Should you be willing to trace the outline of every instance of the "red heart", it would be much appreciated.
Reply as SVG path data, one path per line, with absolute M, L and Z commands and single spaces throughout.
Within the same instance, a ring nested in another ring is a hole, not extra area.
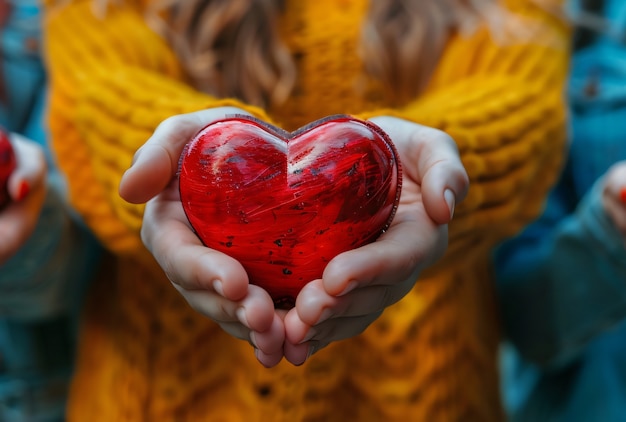
M 326 264 L 338 254 L 374 241 L 390 224 L 398 204 L 401 188 L 401 167 L 395 148 L 387 135 L 374 124 L 347 116 L 333 116 L 318 121 L 291 133 L 247 116 L 233 116 L 209 125 L 199 132 L 186 147 L 181 158 L 179 177 L 181 201 L 190 224 L 206 246 L 223 252 L 241 262 L 247 272 L 251 282 L 266 289 L 274 300 L 277 307 L 291 307 L 298 293 L 305 284 L 321 277 Z
M 0 129 L 0 208 L 4 207 L 10 200 L 7 183 L 9 177 L 16 167 L 16 158 L 11 144 L 8 135 L 4 130 Z

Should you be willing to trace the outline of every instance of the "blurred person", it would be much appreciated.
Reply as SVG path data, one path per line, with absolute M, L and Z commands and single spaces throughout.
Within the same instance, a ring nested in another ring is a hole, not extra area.
M 543 198 L 559 172 L 565 137 L 565 110 L 561 91 L 567 70 L 568 26 L 548 9 L 559 3 L 520 0 L 494 1 L 217 1 L 76 1 L 50 5 L 46 18 L 46 53 L 51 77 L 50 120 L 54 149 L 68 180 L 72 204 L 116 258 L 112 276 L 95 286 L 84 316 L 77 370 L 70 397 L 69 420 L 190 420 L 498 420 L 503 417 L 499 402 L 496 355 L 499 338 L 489 260 L 490 248 L 538 215 Z M 175 176 L 181 147 L 201 126 L 232 113 L 246 113 L 290 131 L 331 114 L 349 114 L 375 122 L 388 132 L 398 148 L 405 174 L 401 203 L 392 227 L 375 243 L 337 256 L 327 267 L 323 279 L 309 282 L 288 312 L 276 311 L 266 291 L 249 284 L 240 263 L 202 246 L 181 215 Z M 467 197 L 466 167 L 472 186 Z
M 2 25 L 0 36 L 0 124 L 9 133 L 18 163 L 8 182 L 11 202 L 0 210 L 0 420 L 4 422 L 48 422 L 64 420 L 64 409 L 73 362 L 81 297 L 99 255 L 95 241 L 72 213 L 64 196 L 64 186 L 47 145 L 44 111 L 46 80 L 40 47 L 40 9 L 37 1 L 2 1 L 0 5 L 0 21 Z
M 505 334 L 508 340 L 503 349 L 503 388 L 506 405 L 513 421 L 623 421 L 626 416 L 626 269 L 626 4 L 620 0 L 572 1 L 567 5 L 576 27 L 568 90 L 571 119 L 571 143 L 567 163 L 559 182 L 550 195 L 542 215 L 519 235 L 499 248 L 495 258 Z

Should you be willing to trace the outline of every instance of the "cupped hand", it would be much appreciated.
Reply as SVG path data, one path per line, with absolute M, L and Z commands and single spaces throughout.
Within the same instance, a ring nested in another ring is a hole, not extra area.
M 35 229 L 46 196 L 46 181 L 47 167 L 44 152 L 38 144 L 18 134 L 11 134 L 11 141 L 16 156 L 17 166 L 8 180 L 8 190 L 11 201 L 0 212 L 0 266 L 10 259 L 26 242 Z
M 607 172 L 604 178 L 604 185 L 602 193 L 602 201 L 606 212 L 624 238 L 626 245 L 626 161 L 620 161 L 612 166 Z
M 228 333 L 253 345 L 258 360 L 268 368 L 282 361 L 285 331 L 281 314 L 274 310 L 274 302 L 265 290 L 250 284 L 245 270 L 239 262 L 220 252 L 205 247 L 194 233 L 187 219 L 181 204 L 176 174 L 180 156 L 186 143 L 206 125 L 234 114 L 249 114 L 242 110 L 231 107 L 220 107 L 172 117 L 160 124 L 151 137 L 136 153 L 132 165 L 123 176 L 119 189 L 120 196 L 131 203 L 146 203 L 141 234 L 143 242 L 163 269 L 174 286 L 186 300 L 192 308 L 216 322 Z
M 301 364 L 311 355 L 332 342 L 358 335 L 377 319 L 386 308 L 400 300 L 412 289 L 421 271 L 439 259 L 447 249 L 447 224 L 452 218 L 455 205 L 465 198 L 469 184 L 468 176 L 461 162 L 456 144 L 449 136 L 440 131 L 397 118 L 382 116 L 370 120 L 387 132 L 396 146 L 403 169 L 402 193 L 395 217 L 390 227 L 376 242 L 339 255 L 328 264 L 321 279 L 313 281 L 304 287 L 296 299 L 296 305 L 285 317 L 286 340 L 284 350 L 285 358 L 293 364 Z

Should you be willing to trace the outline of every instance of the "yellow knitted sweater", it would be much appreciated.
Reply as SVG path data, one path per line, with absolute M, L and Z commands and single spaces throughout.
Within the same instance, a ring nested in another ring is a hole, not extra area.
M 115 257 L 108 276 L 97 285 L 85 311 L 77 369 L 69 406 L 69 420 L 82 422 L 153 421 L 492 421 L 501 419 L 497 382 L 496 347 L 499 340 L 497 313 L 490 277 L 489 250 L 501 239 L 516 232 L 540 212 L 542 200 L 559 169 L 565 137 L 565 115 L 561 92 L 567 66 L 567 29 L 558 20 L 523 0 L 507 0 L 510 7 L 547 29 L 540 39 L 498 46 L 484 29 L 467 38 L 455 37 L 449 43 L 425 95 L 401 109 L 387 110 L 374 84 L 366 91 L 356 89 L 362 66 L 356 51 L 361 23 L 367 8 L 367 0 L 288 0 L 280 30 L 287 45 L 298 58 L 299 79 L 293 96 L 282 107 L 264 111 L 233 100 L 218 100 L 188 87 L 174 53 L 143 23 L 141 2 L 110 10 L 103 19 L 94 17 L 90 2 L 78 0 L 60 9 L 49 9 L 44 28 L 51 80 L 50 122 L 53 144 L 60 165 L 68 179 L 72 203 Z M 250 346 L 225 334 L 218 326 L 195 313 L 171 286 L 138 238 L 143 206 L 132 206 L 118 197 L 117 186 L 136 149 L 145 142 L 159 122 L 172 115 L 225 104 L 238 106 L 291 130 L 328 114 L 349 113 L 365 118 L 380 114 L 390 114 L 446 130 L 456 139 L 472 181 L 469 196 L 457 209 L 451 228 L 449 253 L 417 283 L 415 289 L 358 337 L 329 346 L 299 368 L 283 363 L 269 371 L 257 363 Z

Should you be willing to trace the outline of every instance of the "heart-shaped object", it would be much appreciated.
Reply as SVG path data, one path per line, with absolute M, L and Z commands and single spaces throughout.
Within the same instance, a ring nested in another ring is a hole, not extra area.
M 16 159 L 14 151 L 6 131 L 0 128 L 0 209 L 4 207 L 9 202 L 10 198 L 7 185 L 9 177 L 16 167 Z
M 221 251 L 239 261 L 247 271 L 251 283 L 261 286 L 269 292 L 277 307 L 286 308 L 293 306 L 297 294 L 305 284 L 321 277 L 325 266 L 336 255 L 374 241 L 391 223 L 399 201 L 402 179 L 400 162 L 393 144 L 385 132 L 373 123 L 342 115 L 325 118 L 291 133 L 247 116 L 234 116 L 212 123 L 199 132 L 187 145 L 181 157 L 179 172 L 180 194 L 183 208 L 193 229 L 207 247 Z

